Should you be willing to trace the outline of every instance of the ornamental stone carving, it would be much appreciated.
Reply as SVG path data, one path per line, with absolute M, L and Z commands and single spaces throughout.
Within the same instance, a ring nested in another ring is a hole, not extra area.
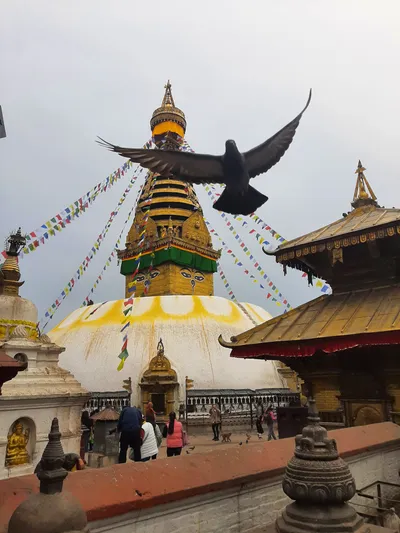
M 287 507 L 276 523 L 276 529 L 278 533 L 294 533 L 299 531 L 338 532 L 355 532 L 361 524 L 362 520 L 351 506 L 346 503 L 355 495 L 356 489 L 354 480 L 347 465 L 339 456 L 335 439 L 329 439 L 326 429 L 320 425 L 320 421 L 314 400 L 309 399 L 309 409 L 308 424 L 295 439 L 295 450 L 294 457 L 288 462 L 282 486 L 285 494 L 295 501 Z

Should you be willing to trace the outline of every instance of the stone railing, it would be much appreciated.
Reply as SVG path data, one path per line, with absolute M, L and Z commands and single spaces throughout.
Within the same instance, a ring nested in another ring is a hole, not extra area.
M 102 532 L 124 533 L 130 531 L 173 531 L 177 533 L 216 533 L 234 531 L 245 533 L 260 533 L 273 523 L 282 510 L 290 501 L 281 490 L 282 478 L 286 465 L 293 455 L 294 439 L 289 438 L 278 441 L 257 443 L 250 446 L 236 446 L 197 455 L 188 455 L 142 463 L 131 463 L 105 468 L 71 473 L 64 483 L 65 489 L 73 494 L 80 502 L 87 514 L 91 533 Z M 400 455 L 398 451 L 400 444 L 400 427 L 389 422 L 374 425 L 341 429 L 329 432 L 329 437 L 335 438 L 341 457 L 347 461 L 358 488 L 364 487 L 378 480 L 396 483 L 399 477 Z M 5 533 L 8 522 L 15 508 L 32 493 L 38 492 L 38 479 L 34 476 L 24 476 L 0 481 L 0 533 Z M 366 500 L 357 495 L 353 500 L 357 511 Z
M 345 427 L 344 411 L 339 409 L 340 410 L 320 410 L 319 413 L 321 420 L 321 424 L 328 429 L 333 429 L 338 428 Z
M 125 407 L 130 406 L 131 400 L 130 394 L 126 391 L 121 391 L 119 392 L 92 392 L 90 398 L 84 407 L 90 410 L 90 411 L 101 410 L 106 407 L 107 403 L 115 409 L 119 411 Z
M 187 420 L 189 425 L 209 425 L 209 410 L 213 404 L 217 404 L 221 410 L 222 426 L 244 426 L 250 428 L 255 427 L 257 402 L 261 400 L 265 409 L 271 404 L 274 409 L 291 405 L 300 405 L 300 394 L 291 392 L 289 389 L 272 389 L 250 390 L 252 389 L 225 391 L 227 390 L 192 390 L 188 391 L 187 404 Z

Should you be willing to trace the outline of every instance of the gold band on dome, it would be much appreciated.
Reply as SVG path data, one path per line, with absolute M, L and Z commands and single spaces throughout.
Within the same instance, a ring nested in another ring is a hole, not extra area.
M 21 325 L 25 326 L 25 328 L 29 330 L 29 338 L 37 338 L 38 336 L 36 324 L 32 322 L 28 321 L 7 319 L 0 319 L 0 339 L 5 339 L 11 335 L 11 334 L 17 326 Z
M 167 133 L 170 132 L 178 134 L 179 136 L 183 138 L 185 133 L 183 127 L 175 122 L 170 121 L 166 121 L 155 125 L 152 131 L 153 138 L 154 137 L 158 135 L 162 135 Z

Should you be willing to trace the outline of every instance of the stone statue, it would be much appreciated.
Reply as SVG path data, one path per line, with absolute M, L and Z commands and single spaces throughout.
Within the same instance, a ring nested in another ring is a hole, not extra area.
M 6 454 L 6 466 L 8 467 L 26 464 L 29 463 L 30 458 L 26 448 L 29 440 L 30 434 L 29 428 L 25 429 L 25 432 L 23 432 L 23 426 L 21 422 L 17 421 L 14 425 L 11 433 L 8 437 L 8 440 Z
M 280 160 L 291 144 L 303 114 L 307 108 L 311 99 L 311 90 L 305 107 L 299 115 L 277 133 L 263 143 L 247 152 L 240 153 L 234 141 L 230 140 L 226 141 L 224 154 L 220 156 L 190 153 L 176 150 L 154 150 L 125 148 L 113 145 L 100 138 L 99 144 L 144 167 L 165 177 L 174 176 L 191 183 L 201 184 L 212 183 L 226 184 L 226 188 L 214 205 L 215 209 L 226 213 L 248 215 L 252 213 L 267 201 L 267 197 L 249 185 L 250 179 L 266 172 Z

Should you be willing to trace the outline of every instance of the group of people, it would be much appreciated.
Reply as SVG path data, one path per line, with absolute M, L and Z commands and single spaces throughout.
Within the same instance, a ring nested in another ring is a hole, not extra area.
M 118 421 L 117 430 L 120 435 L 120 442 L 119 463 L 126 463 L 128 448 L 131 448 L 130 458 L 137 463 L 139 461 L 144 462 L 157 459 L 158 450 L 161 445 L 163 437 L 166 438 L 167 450 L 167 457 L 177 456 L 180 455 L 183 447 L 186 443 L 186 436 L 181 422 L 177 420 L 175 412 L 169 413 L 169 421 L 164 427 L 162 435 L 156 421 L 156 414 L 153 408 L 152 402 L 148 402 L 144 416 L 139 408 L 135 407 L 127 407 L 122 411 Z
M 276 439 L 274 431 L 274 426 L 276 419 L 272 406 L 270 406 L 265 410 L 261 399 L 257 402 L 256 423 L 258 438 L 261 439 L 264 432 L 263 425 L 264 421 L 266 423 L 268 432 L 268 440 Z M 213 441 L 219 441 L 221 426 L 221 412 L 217 405 L 213 404 L 209 412 L 213 435 Z
M 167 457 L 177 456 L 181 454 L 183 448 L 187 443 L 187 438 L 181 422 L 177 420 L 175 411 L 169 414 L 169 422 L 164 426 L 162 434 L 156 422 L 156 416 L 152 402 L 148 402 L 144 416 L 138 407 L 127 407 L 121 412 L 116 430 L 120 435 L 119 463 L 126 463 L 128 449 L 132 448 L 129 456 L 134 462 L 156 460 L 163 438 L 166 438 L 167 450 Z M 260 399 L 257 404 L 256 418 L 257 436 L 261 439 L 264 432 L 263 423 L 266 422 L 268 433 L 268 440 L 275 439 L 274 426 L 276 418 L 272 406 L 265 409 Z M 215 403 L 210 409 L 209 413 L 213 434 L 213 441 L 219 441 L 221 428 L 221 411 Z M 93 422 L 90 418 L 88 413 L 84 412 L 82 416 L 82 426 L 84 430 L 85 452 L 91 447 L 90 439 L 93 433 Z

